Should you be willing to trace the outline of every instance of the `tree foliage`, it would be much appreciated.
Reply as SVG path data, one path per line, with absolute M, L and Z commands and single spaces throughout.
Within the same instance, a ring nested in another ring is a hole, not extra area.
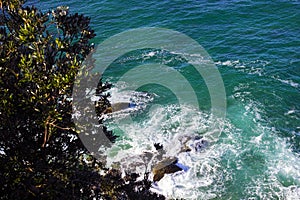
M 72 89 L 75 77 L 84 60 L 93 49 L 90 41 L 95 35 L 89 25 L 90 19 L 82 15 L 69 13 L 68 7 L 60 7 L 53 11 L 44 13 L 33 7 L 24 7 L 24 2 L 17 0 L 1 0 L 0 5 L 1 9 L 0 20 L 0 159 L 0 199 L 26 199 L 30 198 L 43 199 L 89 199 L 96 197 L 106 199 L 137 199 L 143 196 L 147 198 L 161 198 L 149 192 L 150 183 L 147 181 L 135 182 L 135 176 L 131 175 L 122 180 L 119 172 L 110 170 L 104 175 L 100 176 L 101 163 L 88 156 L 89 152 L 85 149 L 78 137 L 72 119 Z M 102 93 L 109 89 L 110 85 L 99 80 L 98 91 Z M 108 107 L 107 95 L 103 94 L 102 98 Z M 106 134 L 110 135 L 113 140 L 113 134 L 105 129 Z M 124 184 L 127 180 L 131 184 Z M 83 161 L 87 159 L 92 162 Z

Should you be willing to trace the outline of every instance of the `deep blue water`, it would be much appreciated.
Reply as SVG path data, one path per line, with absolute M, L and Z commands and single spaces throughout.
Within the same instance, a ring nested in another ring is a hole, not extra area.
M 219 140 L 212 148 L 210 156 L 198 158 L 193 166 L 194 172 L 183 178 L 176 178 L 175 183 L 166 178 L 164 194 L 174 198 L 209 199 L 300 199 L 300 37 L 300 2 L 296 0 L 256 1 L 245 0 L 199 1 L 193 0 L 185 1 L 181 0 L 143 1 L 108 1 L 94 0 L 80 1 L 50 0 L 35 3 L 44 10 L 56 8 L 61 5 L 66 5 L 70 7 L 70 11 L 85 14 L 91 17 L 91 24 L 97 35 L 93 42 L 97 45 L 114 35 L 130 29 L 144 27 L 159 27 L 174 30 L 182 33 L 197 41 L 208 53 L 214 62 L 222 77 L 226 92 L 226 118 L 223 122 L 225 127 Z M 121 130 L 114 130 L 129 137 L 136 137 L 141 141 L 130 143 L 131 149 L 134 155 L 135 144 L 148 139 L 137 137 L 137 133 L 148 135 L 153 132 L 158 134 L 157 138 L 164 142 L 164 136 L 157 133 L 163 132 L 177 135 L 182 129 L 194 132 L 206 132 L 201 128 L 205 121 L 205 117 L 196 115 L 190 111 L 184 114 L 178 114 L 174 108 L 177 101 L 176 96 L 166 89 L 157 85 L 148 85 L 141 89 L 156 95 L 148 105 L 160 104 L 162 108 L 148 108 L 149 114 L 145 113 L 135 116 L 135 121 L 128 124 Z M 210 112 L 210 97 L 204 82 L 199 81 L 192 68 L 176 55 L 166 54 L 158 50 L 148 49 L 131 52 L 117 59 L 104 73 L 104 77 L 108 80 L 116 83 L 125 72 L 139 65 L 147 63 L 167 63 L 185 76 L 190 82 L 198 97 L 200 107 L 205 114 Z M 122 86 L 116 84 L 116 88 L 112 94 L 115 101 L 124 98 L 119 91 Z M 166 119 L 161 119 L 156 114 L 172 116 Z M 110 127 L 114 128 L 113 122 Z M 180 183 L 180 187 L 175 184 Z

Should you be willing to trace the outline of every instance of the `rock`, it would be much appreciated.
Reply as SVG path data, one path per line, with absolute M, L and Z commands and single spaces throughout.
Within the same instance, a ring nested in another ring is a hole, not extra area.
M 179 153 L 186 152 L 190 152 L 191 150 L 191 148 L 189 146 L 185 145 L 181 148 L 181 149 Z
M 192 150 L 187 144 L 189 141 L 193 139 L 191 135 L 184 135 L 180 137 L 179 140 L 181 144 L 181 149 L 179 153 L 184 152 L 190 152 Z
M 178 158 L 174 157 L 168 157 L 160 161 L 152 167 L 152 172 L 154 176 L 152 181 L 156 182 L 160 180 L 164 177 L 165 174 L 169 174 L 174 173 L 178 171 L 187 171 L 191 168 L 179 162 L 178 163 Z M 179 153 L 188 152 L 192 151 L 195 152 L 201 152 L 205 150 L 209 144 L 209 142 L 201 136 L 195 135 L 184 135 L 176 139 L 180 145 L 178 154 Z M 163 156 L 164 156 L 166 152 L 163 148 L 164 147 L 162 144 L 158 143 L 154 143 L 154 146 L 158 153 L 154 159 L 155 160 L 161 160 Z
M 112 104 L 112 112 L 116 112 L 121 110 L 128 109 L 130 107 L 130 103 L 126 102 L 120 102 L 118 103 Z
M 110 107 L 106 108 L 103 112 L 103 114 L 113 113 L 111 112 L 113 112 L 112 107 Z
M 198 152 L 200 152 L 204 151 L 204 150 L 208 145 L 209 144 L 207 140 L 201 139 L 200 140 L 195 142 L 194 145 L 195 150 Z
M 176 165 L 178 161 L 178 158 L 174 157 L 170 157 L 161 161 L 154 166 L 152 170 L 153 176 L 154 174 L 153 181 L 156 182 L 160 180 L 164 177 L 165 174 L 169 174 L 174 173 L 178 171 L 183 171 L 181 170 L 183 169 Z
M 159 143 L 154 143 L 154 146 L 156 149 L 157 150 L 163 149 L 163 145 Z
M 129 108 L 133 108 L 137 105 L 133 103 L 123 102 L 117 102 L 119 103 L 115 103 L 113 104 L 109 107 L 105 109 L 104 114 L 106 114 L 119 111 L 124 110 Z
M 200 152 L 204 151 L 209 144 L 209 142 L 201 136 L 195 135 L 197 136 L 184 136 L 180 138 L 180 141 L 182 145 L 181 150 L 180 149 L 179 153 L 184 152 L 188 152 L 193 151 Z

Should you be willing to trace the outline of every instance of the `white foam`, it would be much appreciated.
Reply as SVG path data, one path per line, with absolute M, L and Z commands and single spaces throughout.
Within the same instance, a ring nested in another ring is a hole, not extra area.
M 151 57 L 155 55 L 155 52 L 151 51 L 153 52 L 149 52 L 147 55 L 147 56 Z
M 178 153 L 182 146 L 179 140 L 183 135 L 203 134 L 205 138 L 209 131 L 215 121 L 208 115 L 187 106 L 180 107 L 176 105 L 160 106 L 157 105 L 150 109 L 148 118 L 142 122 L 138 123 L 133 122 L 129 124 L 123 124 L 119 121 L 118 127 L 124 131 L 125 137 L 130 139 L 116 141 L 115 146 L 121 146 L 125 143 L 133 148 L 125 149 L 117 149 L 118 153 L 108 159 L 108 165 L 118 161 L 122 162 L 122 167 L 129 168 L 142 175 L 146 170 L 150 170 L 151 162 L 144 165 L 141 156 L 142 152 L 151 152 L 155 154 L 154 143 L 161 143 L 164 147 L 165 153 L 164 157 L 174 156 L 178 157 L 180 163 L 190 169 L 185 172 L 181 172 L 166 176 L 160 181 L 152 189 L 171 198 L 178 198 L 187 196 L 196 198 L 200 195 L 205 196 L 215 196 L 212 192 L 207 194 L 207 191 L 197 192 L 198 188 L 205 187 L 212 184 L 214 179 L 218 177 L 220 166 L 214 159 L 213 154 L 208 154 L 209 150 L 199 153 L 194 151 L 187 153 Z M 201 177 L 197 178 L 196 177 L 200 170 Z M 137 163 L 132 167 L 132 163 Z
M 258 168 L 259 174 L 253 174 L 251 180 L 245 187 L 245 197 L 256 199 L 300 199 L 300 196 L 298 192 L 300 187 L 300 158 L 290 149 L 289 144 L 284 138 L 280 138 L 277 133 L 276 128 L 272 127 L 268 127 L 268 121 L 262 118 L 264 114 L 263 110 L 261 109 L 263 106 L 257 102 L 248 99 L 245 108 L 246 112 L 243 113 L 244 119 L 245 122 L 249 123 L 251 118 L 253 118 L 252 122 L 247 127 L 243 127 L 244 131 L 241 130 L 234 133 L 229 130 L 228 135 L 234 135 L 229 137 L 234 144 L 231 148 L 231 152 L 234 148 L 244 151 L 246 155 L 257 156 L 257 159 L 253 159 L 254 162 L 261 167 Z M 243 166 L 243 157 L 233 160 L 239 167 L 236 168 L 239 170 L 244 170 L 248 166 Z M 239 151 L 234 151 L 234 154 L 239 157 L 244 155 Z M 236 99 L 241 100 L 246 97 L 242 94 Z M 249 143 L 245 140 L 248 136 L 251 132 Z M 290 194 L 297 195 L 292 198 Z M 294 188 L 293 192 L 290 191 L 290 188 Z M 247 131 L 248 127 L 252 131 Z M 250 170 L 248 174 L 252 174 Z M 245 101 L 240 101 L 244 103 L 245 105 Z
M 225 194 L 230 195 L 233 191 L 229 188 L 238 187 L 243 193 L 238 196 L 247 199 L 300 199 L 300 159 L 290 150 L 288 142 L 278 136 L 274 127 L 268 127 L 268 122 L 264 118 L 263 106 L 250 99 L 245 100 L 248 94 L 243 91 L 248 85 L 241 85 L 235 88 L 234 97 L 235 113 L 230 113 L 244 125 L 243 129 L 236 128 L 230 121 L 217 121 L 207 114 L 187 106 L 169 105 L 165 106 L 157 105 L 147 109 L 148 114 L 141 120 L 135 121 L 126 121 L 126 116 L 119 116 L 109 123 L 109 127 L 121 129 L 124 134 L 124 139 L 118 140 L 108 154 L 108 165 L 119 160 L 124 170 L 132 170 L 143 175 L 146 171 L 150 171 L 154 160 L 145 161 L 141 155 L 145 152 L 157 154 L 153 144 L 161 143 L 166 151 L 165 156 L 176 156 L 181 164 L 190 168 L 188 170 L 166 175 L 158 182 L 152 185 L 151 190 L 164 195 L 168 198 L 203 199 L 221 198 Z M 207 138 L 213 130 L 213 125 L 223 123 L 224 127 L 221 140 L 210 144 L 204 152 L 189 152 L 177 153 L 181 149 L 179 138 L 185 134 L 200 134 Z M 119 95 L 116 88 L 114 95 Z M 126 96 L 131 97 L 129 92 Z
M 299 84 L 294 82 L 293 80 L 285 80 L 278 78 L 275 79 L 285 84 L 287 84 L 293 87 L 298 88 L 299 86 Z
M 284 113 L 284 115 L 290 115 L 296 113 L 296 110 L 294 109 L 292 109 Z
M 232 60 L 228 60 L 226 61 L 218 61 L 214 63 L 217 65 L 231 67 L 236 69 L 242 72 L 249 74 L 255 74 L 261 76 L 263 76 L 265 73 L 265 69 L 264 71 L 265 66 L 269 64 L 269 62 L 268 61 L 260 60 L 248 61 Z
M 257 75 L 262 76 L 266 75 L 265 71 L 265 67 L 271 63 L 269 61 L 261 60 L 248 61 L 232 60 L 227 60 L 225 61 L 219 61 L 215 62 L 215 64 L 220 66 L 231 67 L 238 70 L 244 73 Z M 298 89 L 300 84 L 291 79 L 282 79 L 278 77 L 274 76 L 272 76 L 270 77 L 282 83 L 283 83 L 291 86 Z

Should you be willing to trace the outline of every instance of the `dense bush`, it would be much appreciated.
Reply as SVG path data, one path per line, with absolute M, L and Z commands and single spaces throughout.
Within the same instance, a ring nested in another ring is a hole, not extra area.
M 126 176 L 127 184 L 118 171 L 102 169 L 100 163 L 91 157 L 91 163 L 82 160 L 89 154 L 77 136 L 72 118 L 72 89 L 75 77 L 83 61 L 93 48 L 89 41 L 96 35 L 89 25 L 90 19 L 82 15 L 69 13 L 68 7 L 59 7 L 55 11 L 43 13 L 34 7 L 24 7 L 24 2 L 16 0 L 1 0 L 0 4 L 1 8 L 0 21 L 0 159 L 0 199 L 89 199 L 96 197 L 106 199 L 117 199 L 162 198 L 148 191 L 151 184 L 147 181 L 135 182 L 135 175 Z M 107 83 L 103 84 L 100 79 L 98 86 L 101 92 L 106 91 L 111 86 Z M 106 170 L 105 175 L 100 175 L 99 170 Z M 107 96 L 103 94 L 103 98 L 108 105 Z M 113 136 L 105 129 L 106 134 Z

